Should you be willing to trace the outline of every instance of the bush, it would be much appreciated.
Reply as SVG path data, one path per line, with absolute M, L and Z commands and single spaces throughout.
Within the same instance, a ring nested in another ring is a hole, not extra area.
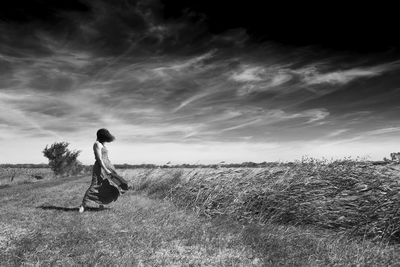
M 71 151 L 68 149 L 69 143 L 65 142 L 57 142 L 48 147 L 47 145 L 43 151 L 44 156 L 49 159 L 49 165 L 50 167 L 56 175 L 63 175 L 61 176 L 70 175 L 75 175 L 79 173 L 83 170 L 83 166 L 77 159 L 81 151 Z

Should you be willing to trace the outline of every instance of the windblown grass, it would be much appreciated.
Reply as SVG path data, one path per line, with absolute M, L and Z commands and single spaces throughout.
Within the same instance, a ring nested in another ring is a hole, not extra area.
M 400 238 L 400 186 L 397 173 L 393 173 L 385 167 L 377 167 L 367 162 L 344 160 L 330 162 L 307 159 L 293 164 L 284 164 L 280 167 L 256 169 L 247 168 L 233 169 L 222 168 L 214 170 L 212 169 L 156 170 L 136 180 L 138 189 L 147 191 L 149 195 L 168 198 L 178 205 L 191 209 L 200 214 L 210 217 L 224 215 L 243 222 L 254 222 L 264 224 L 273 223 L 295 225 L 309 225 L 372 239 L 399 242 Z

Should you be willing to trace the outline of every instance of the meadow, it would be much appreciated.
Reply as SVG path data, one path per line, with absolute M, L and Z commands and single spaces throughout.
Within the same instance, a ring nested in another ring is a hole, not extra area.
M 54 177 L 53 172 L 48 168 L 26 168 L 16 167 L 18 168 L 12 167 L 0 167 L 0 188 L 8 187 L 9 186 L 18 184 L 29 183 L 44 179 L 50 179 Z
M 137 266 L 396 266 L 400 263 L 399 184 L 398 179 L 400 168 L 398 164 L 377 165 L 373 162 L 346 160 L 328 162 L 311 159 L 305 159 L 301 162 L 276 164 L 270 167 L 256 168 L 157 168 L 123 169 L 118 171 L 135 187 L 114 203 L 102 210 L 94 206 L 82 215 L 76 210 L 91 179 L 87 176 L 42 179 L 29 183 L 13 184 L 0 189 L 0 226 L 0 263 L 7 266 L 30 265 L 38 266 L 86 264 L 90 265 Z

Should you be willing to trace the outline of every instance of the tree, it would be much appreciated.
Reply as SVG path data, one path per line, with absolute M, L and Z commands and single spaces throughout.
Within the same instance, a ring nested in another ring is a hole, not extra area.
M 56 175 L 75 175 L 79 173 L 83 170 L 83 166 L 77 159 L 81 151 L 71 151 L 68 149 L 69 143 L 67 142 L 55 142 L 49 148 L 47 144 L 43 151 L 44 157 L 48 158 L 50 167 Z

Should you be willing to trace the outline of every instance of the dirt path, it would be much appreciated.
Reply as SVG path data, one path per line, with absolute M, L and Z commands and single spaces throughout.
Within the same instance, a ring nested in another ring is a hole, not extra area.
M 261 266 L 262 263 L 250 246 L 246 245 L 243 229 L 240 225 L 219 221 L 211 221 L 199 218 L 193 214 L 178 209 L 168 202 L 150 199 L 145 196 L 129 192 L 104 210 L 93 209 L 81 214 L 77 213 L 77 208 L 90 181 L 89 177 L 55 181 L 41 182 L 0 189 L 0 259 L 1 265 L 19 265 L 23 264 L 46 265 L 67 265 L 86 264 L 144 266 Z

